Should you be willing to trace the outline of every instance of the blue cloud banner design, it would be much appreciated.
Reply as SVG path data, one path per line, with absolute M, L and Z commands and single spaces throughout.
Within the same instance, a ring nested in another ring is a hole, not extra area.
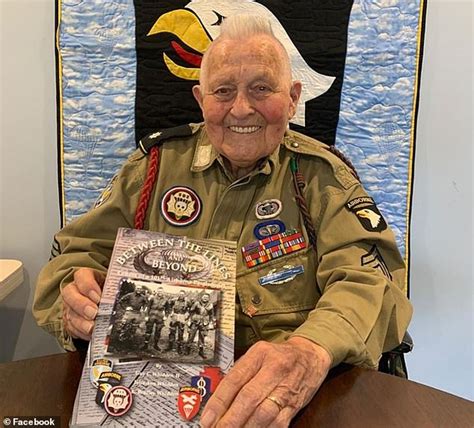
M 231 13 L 255 11 L 270 18 L 292 56 L 296 77 L 311 86 L 321 84 L 321 90 L 306 93 L 295 122 L 291 127 L 329 144 L 333 144 L 350 158 L 360 175 L 364 185 L 393 229 L 400 249 L 409 263 L 409 224 L 419 78 L 423 39 L 424 1 L 391 0 L 324 2 L 264 0 L 257 1 L 205 0 L 162 2 L 148 2 L 141 0 L 57 0 L 58 129 L 62 223 L 66 223 L 90 209 L 126 158 L 136 147 L 137 140 L 147 133 L 162 128 L 200 120 L 200 111 L 191 96 L 192 68 L 198 68 L 201 45 L 179 37 L 179 31 L 170 30 L 149 34 L 160 16 L 175 17 L 178 11 L 183 11 L 179 18 L 194 19 L 210 41 L 217 35 L 219 19 Z

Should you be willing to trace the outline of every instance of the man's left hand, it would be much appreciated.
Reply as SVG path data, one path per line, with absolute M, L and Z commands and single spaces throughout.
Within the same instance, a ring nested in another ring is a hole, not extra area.
M 250 348 L 245 355 L 240 358 L 232 369 L 221 382 L 205 407 L 201 420 L 201 426 L 205 428 L 212 427 L 287 427 L 296 413 L 310 401 L 327 375 L 331 364 L 331 357 L 325 349 L 302 337 L 292 337 L 287 342 L 280 344 L 265 342 L 259 342 Z

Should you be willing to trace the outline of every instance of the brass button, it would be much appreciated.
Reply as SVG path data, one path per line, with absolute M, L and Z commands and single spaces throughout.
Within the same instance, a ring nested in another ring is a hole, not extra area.
M 262 300 L 260 296 L 259 295 L 255 295 L 251 298 L 252 304 L 253 302 L 256 306 L 257 305 L 261 304 Z
M 299 147 L 299 143 L 295 142 L 292 142 L 291 145 L 293 148 L 298 148 Z

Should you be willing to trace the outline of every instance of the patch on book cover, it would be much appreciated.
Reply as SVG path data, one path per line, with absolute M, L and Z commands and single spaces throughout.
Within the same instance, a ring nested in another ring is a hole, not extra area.
M 108 391 L 105 398 L 104 407 L 108 414 L 115 417 L 119 417 L 125 414 L 129 411 L 131 407 L 133 402 L 133 398 L 131 390 L 124 386 L 120 385 L 112 388 Z
M 166 221 L 172 225 L 180 227 L 187 226 L 197 221 L 201 213 L 202 205 L 200 198 L 195 191 L 188 187 L 182 186 L 175 186 L 168 190 L 163 196 L 161 202 L 161 212 Z
M 206 401 L 210 397 L 211 393 L 211 382 L 212 382 L 210 378 L 200 375 L 196 376 L 191 377 L 191 385 L 199 390 L 201 397 L 202 402 Z
M 102 358 L 94 360 L 90 372 L 90 379 L 93 385 L 97 388 L 99 383 L 98 382 L 100 377 L 102 373 L 107 372 L 111 372 L 113 366 L 113 362 L 109 359 Z
M 116 372 L 108 371 L 110 372 L 105 372 L 101 373 L 98 382 L 98 386 L 95 400 L 98 405 L 103 406 L 105 402 L 105 398 L 108 392 L 114 387 L 120 385 L 122 377 L 122 375 Z
M 201 401 L 202 401 L 200 392 L 198 388 L 190 386 L 185 386 L 180 388 L 177 402 L 178 410 L 183 419 L 187 421 L 191 420 L 196 416 L 200 409 Z

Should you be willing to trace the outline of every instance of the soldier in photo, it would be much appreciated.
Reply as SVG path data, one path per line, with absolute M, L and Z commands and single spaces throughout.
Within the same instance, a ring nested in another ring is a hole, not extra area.
M 169 328 L 169 342 L 166 351 L 170 351 L 175 348 L 178 354 L 182 354 L 184 342 L 184 333 L 186 321 L 189 315 L 188 310 L 189 303 L 184 290 L 181 290 L 178 296 L 170 301 L 169 306 L 170 317 Z
M 140 345 L 141 330 L 146 316 L 148 305 L 147 290 L 143 287 L 138 286 L 132 291 L 122 296 L 115 305 L 114 323 L 111 334 L 109 350 L 117 352 L 135 349 Z
M 201 295 L 200 299 L 196 300 L 189 308 L 188 328 L 188 336 L 187 343 L 185 347 L 185 354 L 188 355 L 197 333 L 198 333 L 198 355 L 204 359 L 206 358 L 204 351 L 205 339 L 210 328 L 215 328 L 216 320 L 214 306 L 210 300 L 210 294 L 206 292 Z
M 163 288 L 159 287 L 148 299 L 148 319 L 146 323 L 145 340 L 145 349 L 149 349 L 149 342 L 153 333 L 153 347 L 156 351 L 160 351 L 159 342 L 166 318 L 166 312 L 168 304 L 168 300 L 163 292 Z

